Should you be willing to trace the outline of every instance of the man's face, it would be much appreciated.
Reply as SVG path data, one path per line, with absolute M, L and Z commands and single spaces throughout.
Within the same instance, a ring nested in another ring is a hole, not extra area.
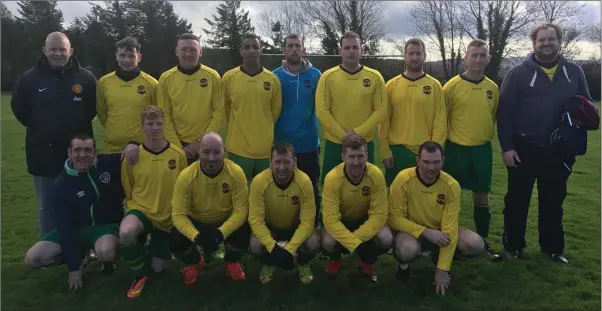
M 181 39 L 183 40 L 178 40 L 176 48 L 176 55 L 178 58 L 179 65 L 183 68 L 187 69 L 191 69 L 197 66 L 202 53 L 200 45 L 198 41 L 191 39 Z
M 252 38 L 248 38 L 243 40 L 241 49 L 240 50 L 241 55 L 244 61 L 259 62 L 259 59 L 262 53 L 261 45 L 258 39 Z
M 79 171 L 87 171 L 92 165 L 94 161 L 96 154 L 93 140 L 89 139 L 83 140 L 77 139 L 72 140 L 70 148 L 68 148 L 68 155 L 73 164 L 73 168 Z
M 533 43 L 533 48 L 537 58 L 543 61 L 548 61 L 554 60 L 559 52 L 560 43 L 558 39 L 557 34 L 554 28 L 548 27 L 549 28 L 542 29 L 538 31 L 535 41 Z
M 270 162 L 270 166 L 273 172 L 275 178 L 278 183 L 284 183 L 290 180 L 293 176 L 297 161 L 296 157 L 293 157 L 292 152 L 287 152 L 283 154 L 279 154 L 274 151 L 271 158 Z
M 352 175 L 357 176 L 361 175 L 365 170 L 366 164 L 368 157 L 366 146 L 363 146 L 358 149 L 354 150 L 348 147 L 343 151 L 342 158 L 345 165 L 351 173 Z
M 144 133 L 146 138 L 155 140 L 162 139 L 163 139 L 163 128 L 164 122 L 163 118 L 158 117 L 160 118 L 152 119 L 145 119 L 142 125 L 142 129 Z
M 69 59 L 73 52 L 71 48 L 70 41 L 65 37 L 55 37 L 48 40 L 45 44 L 43 51 L 48 60 L 51 67 L 60 68 L 64 67 L 67 63 Z
M 360 40 L 356 38 L 344 38 L 341 44 L 341 48 L 339 49 L 339 53 L 342 58 L 342 61 L 346 63 L 358 63 L 362 52 Z
M 419 72 L 423 70 L 423 66 L 425 61 L 425 53 L 421 45 L 417 44 L 409 44 L 406 48 L 404 52 L 404 61 L 408 70 L 415 72 Z
M 296 38 L 290 38 L 286 40 L 286 44 L 284 47 L 283 53 L 286 61 L 290 64 L 297 65 L 301 63 L 301 58 L 305 53 L 305 49 L 300 39 Z
M 433 179 L 438 176 L 442 168 L 444 162 L 444 158 L 439 150 L 431 153 L 424 150 L 417 156 L 417 164 L 420 174 L 424 178 Z
M 201 142 L 198 152 L 200 163 L 203 170 L 204 171 L 209 174 L 214 174 L 218 172 L 223 167 L 225 152 L 223 144 L 216 140 L 208 140 Z
M 131 51 L 125 48 L 118 48 L 116 54 L 116 60 L 120 69 L 127 72 L 131 71 L 137 68 L 142 56 L 135 48 Z
M 485 69 L 491 58 L 491 57 L 488 53 L 488 49 L 486 46 L 476 47 L 472 46 L 468 48 L 465 58 L 466 63 L 468 71 L 484 72 Z

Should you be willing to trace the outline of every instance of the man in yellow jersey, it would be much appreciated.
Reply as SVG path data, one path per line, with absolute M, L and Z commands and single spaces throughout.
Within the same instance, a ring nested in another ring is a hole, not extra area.
M 270 167 L 255 177 L 252 181 L 249 202 L 249 221 L 253 234 L 250 241 L 251 252 L 261 260 L 263 266 L 260 272 L 260 282 L 265 284 L 271 282 L 276 266 L 287 270 L 294 268 L 294 257 L 297 257 L 297 270 L 302 284 L 310 284 L 313 280 L 313 274 L 309 264 L 319 249 L 319 237 L 314 229 L 315 223 L 315 202 L 312 182 L 308 175 L 296 168 L 297 160 L 293 146 L 285 142 L 280 142 L 273 146 Z
M 278 77 L 267 69 L 263 68 L 260 63 L 260 57 L 262 52 L 261 41 L 256 35 L 248 34 L 243 36 L 240 52 L 243 59 L 243 64 L 225 73 L 222 82 L 222 90 L 227 131 L 226 145 L 229 152 L 229 158 L 241 167 L 249 181 L 256 175 L 269 167 L 270 150 L 274 139 L 274 127 L 282 107 L 282 95 L 280 81 Z
M 387 190 L 384 176 L 380 169 L 371 163 L 366 163 L 368 156 L 366 139 L 356 134 L 349 134 L 342 139 L 342 158 L 344 163 L 338 165 L 325 176 L 322 198 L 322 211 L 324 227 L 322 231 L 321 243 L 323 251 L 330 259 L 327 268 L 327 273 L 332 276 L 338 274 L 341 266 L 341 253 L 350 253 L 355 251 L 359 254 L 358 269 L 375 283 L 378 279 L 373 265 L 377 260 L 379 255 L 390 249 L 392 242 L 390 231 L 386 225 L 387 213 Z
M 426 55 L 425 46 L 422 40 L 413 37 L 405 43 L 404 52 L 404 59 L 406 66 L 404 73 L 388 81 L 386 87 L 388 98 L 388 114 L 379 127 L 379 134 L 381 155 L 385 169 L 385 176 L 389 187 L 398 173 L 404 169 L 415 165 L 416 153 L 420 145 L 426 141 L 432 140 L 441 144 L 445 142 L 447 131 L 447 123 L 445 99 L 440 82 L 423 71 L 423 67 Z
M 181 270 L 183 282 L 188 285 L 196 283 L 198 279 L 198 272 L 204 267 L 205 261 L 195 246 L 203 248 L 204 253 L 208 254 L 216 250 L 219 244 L 224 240 L 226 249 L 224 258 L 227 275 L 236 281 L 245 280 L 246 276 L 239 261 L 245 253 L 249 244 L 250 229 L 247 223 L 248 211 L 248 188 L 246 178 L 241 168 L 231 160 L 224 158 L 226 152 L 222 138 L 216 132 L 210 132 L 203 136 L 199 144 L 199 159 L 183 171 L 178 178 L 171 203 L 174 227 L 171 232 L 169 245 L 174 256 L 185 263 L 186 267 Z
M 145 107 L 156 104 L 156 96 L 157 80 L 151 76 L 141 71 L 138 66 L 142 56 L 140 52 L 141 47 L 137 40 L 128 36 L 116 43 L 116 58 L 119 69 L 104 76 L 99 80 L 96 91 L 96 106 L 98 117 L 105 131 L 104 153 L 120 153 L 124 151 L 129 163 L 137 161 L 139 144 L 144 140 L 144 135 L 140 126 L 140 113 Z
M 360 36 L 350 30 L 341 37 L 339 53 L 342 59 L 342 64 L 326 71 L 320 78 L 316 93 L 316 114 L 325 131 L 325 139 L 322 178 L 322 184 L 328 172 L 341 163 L 341 142 L 344 136 L 350 133 L 365 137 L 368 143 L 367 147 L 368 161 L 374 164 L 374 151 L 373 134 L 378 125 L 386 115 L 387 99 L 384 80 L 378 71 L 360 64 L 360 59 L 362 52 Z
M 491 215 L 489 208 L 489 195 L 491 191 L 492 175 L 492 153 L 491 140 L 494 134 L 495 118 L 499 97 L 499 91 L 497 85 L 491 80 L 484 76 L 484 71 L 491 57 L 486 41 L 478 39 L 470 42 L 467 47 L 465 58 L 467 69 L 464 73 L 456 76 L 446 83 L 443 90 L 447 100 L 448 112 L 449 131 L 445 147 L 446 159 L 443 170 L 459 182 L 462 188 L 469 189 L 473 192 L 473 217 L 477 233 L 484 239 L 488 236 Z M 485 255 L 492 260 L 502 259 L 485 240 Z
M 400 172 L 395 179 L 390 189 L 388 224 L 394 234 L 394 255 L 400 264 L 396 276 L 403 281 L 407 280 L 410 275 L 409 262 L 413 261 L 423 250 L 430 251 L 436 264 L 435 279 L 436 293 L 444 295 L 451 280 L 450 270 L 453 257 L 457 249 L 463 256 L 475 256 L 484 251 L 484 242 L 477 234 L 458 225 L 458 220 L 460 209 L 461 190 L 459 184 L 452 177 L 441 170 L 444 162 L 443 149 L 437 142 L 428 141 L 419 146 L 416 167 L 408 168 Z
M 162 74 L 159 80 L 157 93 L 158 105 L 165 111 L 165 138 L 174 145 L 182 145 L 187 157 L 189 165 L 197 159 L 198 141 L 204 134 L 212 131 L 219 132 L 221 128 L 221 124 L 223 117 L 223 108 L 220 93 L 220 77 L 216 70 L 198 63 L 202 53 L 199 38 L 193 34 L 187 33 L 178 36 L 175 53 L 178 58 L 178 65 Z
M 128 298 L 135 298 L 140 295 L 151 271 L 160 272 L 170 264 L 171 256 L 168 245 L 169 231 L 172 225 L 170 204 L 175 184 L 179 173 L 187 166 L 186 155 L 180 148 L 170 143 L 164 139 L 163 129 L 164 115 L 161 109 L 154 105 L 146 107 L 141 115 L 143 131 L 146 139 L 139 148 L 139 158 L 136 164 L 129 164 L 125 159 L 122 164 L 121 178 L 126 198 L 126 214 L 120 225 L 119 234 L 121 246 L 121 253 L 124 259 L 135 273 L 136 278 L 127 293 Z M 142 243 L 148 234 L 152 235 L 147 251 Z

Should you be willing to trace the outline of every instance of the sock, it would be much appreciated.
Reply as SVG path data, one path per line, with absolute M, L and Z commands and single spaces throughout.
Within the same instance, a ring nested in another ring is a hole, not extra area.
M 301 248 L 298 253 L 297 258 L 297 263 L 300 265 L 308 265 L 310 262 L 315 256 L 315 254 L 306 252 Z
M 409 268 L 409 264 L 400 264 L 398 265 L 400 270 L 405 270 Z
M 199 252 L 195 246 L 194 245 L 189 247 L 185 250 L 186 251 L 179 253 L 175 253 L 174 251 L 173 255 L 179 260 L 183 262 L 187 265 L 191 265 L 198 264 L 200 261 L 201 257 Z
M 147 253 L 145 247 L 137 241 L 129 244 L 120 243 L 120 250 L 123 258 L 134 272 L 137 278 L 149 275 L 151 270 L 151 258 Z
M 232 263 L 240 261 L 240 259 L 244 256 L 245 252 L 245 250 L 238 249 L 229 244 L 225 244 L 225 248 L 224 262 L 228 263 Z
M 487 238 L 489 229 L 491 216 L 489 206 L 482 206 L 475 204 L 474 207 L 474 212 L 473 216 L 476 228 L 477 233 L 483 238 Z

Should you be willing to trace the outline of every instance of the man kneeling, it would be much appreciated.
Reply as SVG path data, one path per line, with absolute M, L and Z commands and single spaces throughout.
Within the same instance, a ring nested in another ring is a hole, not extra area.
M 65 163 L 63 171 L 54 183 L 53 188 L 55 195 L 55 204 L 57 211 L 57 228 L 43 236 L 27 253 L 25 259 L 26 265 L 32 268 L 40 268 L 55 264 L 65 263 L 69 271 L 69 288 L 75 290 L 83 286 L 81 259 L 92 247 L 97 257 L 103 264 L 102 272 L 106 274 L 112 272 L 117 257 L 119 222 L 122 216 L 121 203 L 124 197 L 120 181 L 120 155 L 97 155 L 95 141 L 90 135 L 79 135 L 72 139 L 68 151 L 68 158 Z
M 400 264 L 398 268 L 397 277 L 403 280 L 408 280 L 410 271 L 408 263 L 414 260 L 422 250 L 430 251 L 436 264 L 435 279 L 436 293 L 444 295 L 450 281 L 450 269 L 452 260 L 457 249 L 463 256 L 476 256 L 484 251 L 484 242 L 479 235 L 465 228 L 458 226 L 458 218 L 460 210 L 461 189 L 459 183 L 446 173 L 440 170 L 444 162 L 443 149 L 437 142 L 428 141 L 420 146 L 417 158 L 417 167 L 405 169 L 399 173 L 393 182 L 390 189 L 389 215 L 388 222 L 390 228 L 395 232 L 394 241 L 394 254 Z
M 325 231 L 322 229 L 322 247 L 326 255 L 331 259 L 327 266 L 327 274 L 332 276 L 338 274 L 341 266 L 341 253 L 358 251 L 359 259 L 358 266 L 362 273 L 376 283 L 377 275 L 373 265 L 377 260 L 379 255 L 389 250 L 392 242 L 390 230 L 386 225 L 387 215 L 387 191 L 385 179 L 381 170 L 373 164 L 367 162 L 368 156 L 366 139 L 353 133 L 345 137 L 342 142 L 342 156 L 343 162 L 337 166 L 326 175 L 322 197 L 322 212 Z
M 309 263 L 318 251 L 319 245 L 318 234 L 314 231 L 315 215 L 315 202 L 312 182 L 305 173 L 296 168 L 297 159 L 293 147 L 288 143 L 281 142 L 273 146 L 271 153 L 270 168 L 263 171 L 252 180 L 249 203 L 249 221 L 253 234 L 250 241 L 250 247 L 253 254 L 259 257 L 263 265 L 260 274 L 260 283 L 270 283 L 276 266 L 288 270 L 295 268 L 294 257 L 297 256 L 297 270 L 302 284 L 308 284 L 312 282 L 313 276 Z

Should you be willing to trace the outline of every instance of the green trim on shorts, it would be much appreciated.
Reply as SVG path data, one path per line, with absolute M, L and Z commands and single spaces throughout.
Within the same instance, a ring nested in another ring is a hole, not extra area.
M 158 258 L 166 260 L 169 260 L 173 257 L 169 248 L 169 241 L 170 233 L 156 228 L 152 221 L 142 212 L 140 210 L 132 209 L 125 213 L 125 216 L 132 215 L 136 216 L 141 222 L 143 226 L 143 230 L 140 235 L 146 235 L 150 234 L 150 240 L 147 246 L 147 249 L 152 258 L 153 257 Z
M 343 162 L 341 155 L 342 151 L 342 145 L 326 140 L 324 147 L 324 152 L 322 169 L 321 178 L 321 184 L 323 185 L 326 176 L 330 171 Z M 374 142 L 372 141 L 367 143 L 368 158 L 368 162 L 374 164 Z
M 389 169 L 390 168 L 385 168 L 385 178 L 388 186 L 390 186 L 399 173 L 403 170 L 416 166 L 416 154 L 405 146 L 403 145 L 390 145 L 393 157 L 393 161 L 394 167 Z
M 445 145 L 445 160 L 443 170 L 459 182 L 463 189 L 468 189 L 474 192 L 481 193 L 487 193 L 491 192 L 492 176 L 492 146 L 490 142 L 477 146 L 464 146 L 456 144 L 448 140 Z
M 241 156 L 229 152 L 228 158 L 238 165 L 242 168 L 248 181 L 250 181 L 257 175 L 263 171 L 270 167 L 270 163 L 269 159 L 253 159 Z

